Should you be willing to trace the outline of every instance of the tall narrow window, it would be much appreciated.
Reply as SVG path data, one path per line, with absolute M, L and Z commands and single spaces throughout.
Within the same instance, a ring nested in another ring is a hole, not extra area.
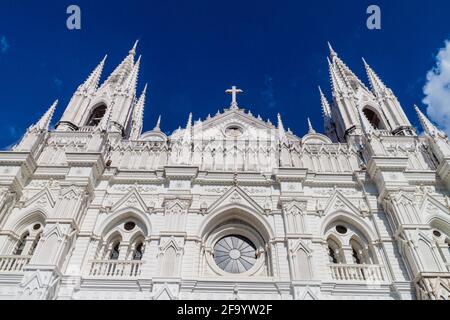
M 118 242 L 114 244 L 111 251 L 110 256 L 110 260 L 117 260 L 119 258 L 120 242 Z
M 29 234 L 27 231 L 20 239 L 14 252 L 14 255 L 22 255 L 23 251 L 25 247 L 27 238 L 28 238 Z
M 353 262 L 356 264 L 362 264 L 361 260 L 357 251 L 355 250 L 357 249 L 352 248 L 352 252 Z
M 87 123 L 87 126 L 96 126 L 98 125 L 105 114 L 107 109 L 106 105 L 100 105 L 93 110 L 89 119 Z
M 143 244 L 141 243 L 139 243 L 136 247 L 134 251 L 132 259 L 135 260 L 141 260 L 143 255 Z
M 33 255 L 36 248 L 40 240 L 41 236 L 42 233 L 39 233 L 36 237 L 30 249 L 30 253 L 28 254 Z
M 329 259 L 330 263 L 337 264 L 338 262 L 338 258 L 337 260 L 336 255 L 334 249 L 330 246 L 328 246 L 329 254 Z

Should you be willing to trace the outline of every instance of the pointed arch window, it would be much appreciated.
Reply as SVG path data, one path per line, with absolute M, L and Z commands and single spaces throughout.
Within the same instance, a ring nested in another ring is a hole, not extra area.
M 133 253 L 133 255 L 132 260 L 142 260 L 143 254 L 143 243 L 141 242 L 139 243 L 138 243 Z
M 109 258 L 111 260 L 118 260 L 120 251 L 120 242 L 118 241 L 113 244 Z
M 377 113 L 372 110 L 368 108 L 364 108 L 363 111 L 364 114 L 367 118 L 371 124 L 375 129 L 385 129 L 381 120 Z
M 96 126 L 98 125 L 105 114 L 107 109 L 106 105 L 102 104 L 94 108 L 94 109 L 91 114 L 87 123 L 87 126 Z
M 22 255 L 24 249 L 26 244 L 27 239 L 29 236 L 29 232 L 26 232 L 20 239 L 18 243 L 15 252 L 14 250 L 14 255 Z
M 334 240 L 330 239 L 329 238 L 327 242 L 328 244 L 328 252 L 329 262 L 333 264 L 336 264 L 343 263 L 343 259 L 341 257 L 341 248 Z
M 31 248 L 30 249 L 30 253 L 28 254 L 33 255 L 36 248 L 40 240 L 42 232 L 38 234 L 32 244 Z

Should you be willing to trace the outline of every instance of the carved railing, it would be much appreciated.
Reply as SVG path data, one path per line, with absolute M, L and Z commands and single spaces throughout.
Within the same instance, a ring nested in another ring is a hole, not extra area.
M 22 272 L 24 267 L 28 264 L 31 258 L 31 256 L 11 255 L 9 256 L 0 256 L 0 272 L 10 272 L 15 273 Z
M 84 127 L 80 127 L 78 131 L 79 132 L 93 132 L 95 128 L 95 126 L 82 126 Z
M 93 277 L 99 277 L 122 278 L 135 278 L 140 276 L 142 267 L 143 261 L 137 260 L 95 260 L 90 262 L 90 268 L 89 266 L 88 276 Z
M 331 264 L 330 267 L 333 280 L 342 281 L 358 281 L 385 282 L 383 267 L 379 265 L 354 264 L 356 265 L 342 264 Z
M 394 134 L 390 131 L 388 130 L 378 129 L 378 131 L 381 135 L 386 136 L 394 136 Z

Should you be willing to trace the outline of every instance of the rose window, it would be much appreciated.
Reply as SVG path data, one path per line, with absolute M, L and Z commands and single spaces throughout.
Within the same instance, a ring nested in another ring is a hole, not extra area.
M 218 267 L 227 272 L 237 274 L 246 272 L 254 266 L 256 262 L 256 246 L 248 239 L 238 235 L 231 235 L 223 238 L 216 243 L 214 247 L 214 260 Z

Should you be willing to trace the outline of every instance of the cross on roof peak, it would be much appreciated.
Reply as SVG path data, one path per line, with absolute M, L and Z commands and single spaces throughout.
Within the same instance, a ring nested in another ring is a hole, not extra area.
M 239 89 L 235 86 L 232 86 L 232 88 L 225 91 L 226 93 L 231 94 L 232 98 L 231 105 L 230 103 L 230 108 L 231 110 L 235 110 L 238 109 L 237 98 L 237 94 L 242 93 L 243 93 L 243 90 Z

